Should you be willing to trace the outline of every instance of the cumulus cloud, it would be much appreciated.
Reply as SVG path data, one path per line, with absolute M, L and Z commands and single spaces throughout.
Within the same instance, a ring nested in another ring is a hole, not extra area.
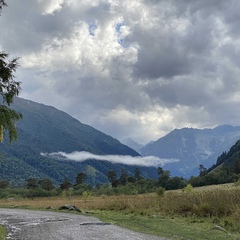
M 239 24 L 240 2 L 235 0 L 197 0 L 193 1 L 185 0 L 139 0 L 124 1 L 120 0 L 97 0 L 93 1 L 57 0 L 45 1 L 39 0 L 8 1 L 8 7 L 3 9 L 0 19 L 1 36 L 0 47 L 13 57 L 21 56 L 20 67 L 15 75 L 22 84 L 22 97 L 57 107 L 83 122 L 119 139 L 125 138 L 130 136 L 143 143 L 157 139 L 175 128 L 188 127 L 212 127 L 222 124 L 239 125 L 240 113 L 236 110 L 240 100 L 239 61 L 240 57 Z
M 83 151 L 80 152 L 76 151 L 75 152 L 69 153 L 62 152 L 46 153 L 41 153 L 42 156 L 50 157 L 58 159 L 63 160 L 65 159 L 74 161 L 81 162 L 91 159 L 102 161 L 108 161 L 113 163 L 117 163 L 129 165 L 145 166 L 149 167 L 152 166 L 156 167 L 165 165 L 166 163 L 170 163 L 180 161 L 176 159 L 162 159 L 154 156 L 140 157 L 134 157 L 126 155 L 98 155 Z

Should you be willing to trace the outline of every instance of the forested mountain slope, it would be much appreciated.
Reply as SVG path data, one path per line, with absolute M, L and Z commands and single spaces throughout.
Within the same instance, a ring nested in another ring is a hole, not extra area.
M 135 166 L 130 166 L 118 164 L 113 164 L 109 162 L 105 161 L 88 160 L 83 162 L 61 161 L 44 157 L 41 153 L 48 153 L 61 151 L 69 153 L 76 151 L 85 151 L 101 155 L 109 154 L 110 155 L 123 155 L 140 156 L 137 152 L 130 148 L 122 144 L 117 140 L 97 130 L 90 126 L 80 122 L 64 112 L 60 111 L 55 108 L 20 98 L 15 98 L 12 108 L 23 114 L 23 119 L 17 122 L 18 138 L 16 142 L 9 144 L 7 137 L 0 145 L 0 151 L 1 155 L 0 160 L 0 179 L 6 179 L 15 182 L 24 182 L 28 177 L 41 178 L 50 178 L 57 184 L 66 177 L 73 182 L 78 172 L 86 172 L 88 176 L 88 182 L 93 184 L 107 181 L 107 172 L 112 169 L 119 173 L 123 167 L 127 169 L 129 173 L 134 174 Z M 156 178 L 157 174 L 155 168 L 140 168 L 144 176 Z

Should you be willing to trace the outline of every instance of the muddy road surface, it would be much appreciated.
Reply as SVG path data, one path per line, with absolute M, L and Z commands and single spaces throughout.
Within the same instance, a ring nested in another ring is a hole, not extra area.
M 5 226 L 8 230 L 8 235 L 7 239 L 12 240 L 165 240 L 165 238 L 156 237 L 143 234 L 132 231 L 107 223 L 101 222 L 98 218 L 91 217 L 68 213 L 29 210 L 15 209 L 0 209 L 0 224 Z

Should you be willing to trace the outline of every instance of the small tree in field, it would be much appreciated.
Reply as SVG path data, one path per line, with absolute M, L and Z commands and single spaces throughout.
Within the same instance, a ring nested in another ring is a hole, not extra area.
M 186 193 L 191 193 L 193 190 L 193 186 L 189 183 L 190 184 L 186 184 L 188 185 L 181 190 Z
M 60 184 L 60 188 L 63 190 L 68 190 L 71 186 L 72 188 L 72 183 L 67 180 L 69 179 L 65 178 L 63 182 Z
M 52 181 L 50 179 L 46 178 L 45 179 L 39 180 L 38 183 L 40 187 L 41 188 L 45 190 L 49 191 L 55 188 Z
M 26 188 L 29 189 L 36 189 L 38 186 L 38 182 L 36 178 L 30 178 L 26 180 Z
M 159 187 L 156 189 L 156 193 L 158 197 L 163 197 L 165 192 L 165 189 L 163 187 Z
M 9 182 L 6 180 L 0 180 L 0 189 L 4 189 L 8 187 L 9 186 Z
M 141 173 L 139 169 L 140 168 L 136 168 L 134 172 L 134 175 L 135 181 L 140 181 L 142 178 Z
M 108 179 L 111 183 L 113 188 L 114 187 L 117 187 L 119 184 L 119 182 L 116 177 L 117 177 L 117 173 L 115 171 L 111 170 L 108 172 Z
M 85 173 L 81 172 L 77 174 L 76 178 L 75 185 L 80 185 L 84 183 L 87 178 L 87 175 Z

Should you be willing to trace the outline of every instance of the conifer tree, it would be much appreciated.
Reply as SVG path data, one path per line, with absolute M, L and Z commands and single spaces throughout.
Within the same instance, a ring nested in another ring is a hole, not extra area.
M 4 132 L 7 131 L 8 133 L 10 142 L 17 139 L 16 121 L 23 117 L 22 115 L 14 110 L 10 109 L 10 106 L 14 99 L 14 97 L 18 95 L 20 90 L 20 85 L 21 83 L 14 80 L 15 77 L 14 74 L 18 66 L 18 57 L 8 61 L 8 54 L 3 51 L 0 51 L 0 142 L 2 142 L 4 138 Z M 2 10 L 2 9 L 6 4 L 5 0 L 0 0 L 0 15 Z

